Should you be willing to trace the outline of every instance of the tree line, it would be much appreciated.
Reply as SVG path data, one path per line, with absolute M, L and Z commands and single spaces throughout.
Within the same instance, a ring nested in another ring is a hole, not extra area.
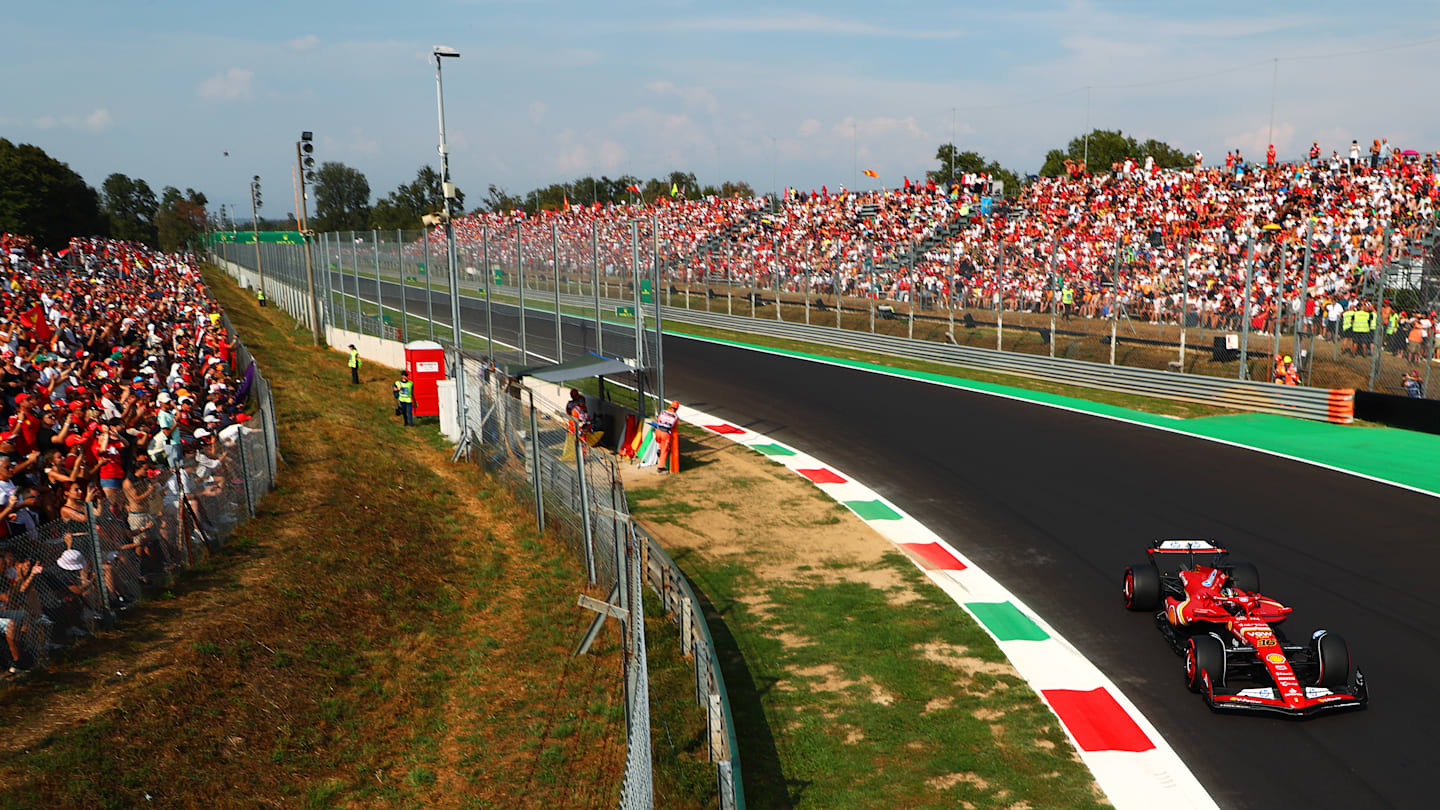
M 107 177 L 98 191 L 65 164 L 35 146 L 0 138 L 0 231 L 29 234 L 44 246 L 59 247 L 74 235 L 112 236 L 175 250 L 191 242 L 209 227 L 206 195 L 189 188 L 163 187 L 158 197 L 145 180 L 115 173 Z M 371 186 L 362 171 L 333 160 L 320 165 L 312 192 L 316 208 L 309 227 L 318 231 L 422 228 L 422 217 L 443 211 L 444 202 L 440 173 L 430 165 L 419 167 L 413 180 L 372 201 Z M 651 204 L 659 198 L 754 197 L 754 188 L 742 181 L 727 181 L 717 185 L 700 184 L 693 172 L 676 171 L 644 180 L 635 176 L 586 176 L 516 194 L 492 183 L 472 212 L 493 212 L 558 210 L 566 206 L 637 201 Z M 1190 156 L 1167 143 L 1152 139 L 1141 141 L 1118 130 L 1095 130 L 1048 152 L 1038 176 L 1058 176 L 1083 159 L 1094 173 L 1106 172 L 1129 156 L 1140 163 L 1149 154 L 1162 169 L 1190 166 Z M 940 186 L 969 173 L 983 173 L 1004 182 L 1006 195 L 1015 196 L 1029 180 L 972 150 L 947 143 L 937 147 L 934 167 L 920 172 Z M 293 213 L 285 219 L 261 223 L 262 229 L 298 228 Z M 465 194 L 457 188 L 453 206 L 457 214 L 465 211 Z
M 364 172 L 339 162 L 327 161 L 320 165 L 314 186 L 315 213 L 310 226 L 317 231 L 414 229 L 422 226 L 422 217 L 443 211 L 444 203 L 440 174 L 431 166 L 422 166 L 413 179 L 371 203 L 371 188 Z M 517 195 L 493 183 L 471 213 L 559 210 L 567 206 L 641 201 L 652 202 L 660 197 L 755 196 L 750 184 L 731 180 L 717 186 L 699 184 L 693 172 L 674 171 L 667 175 L 643 180 L 632 175 L 587 177 L 537 188 Z M 458 215 L 465 212 L 465 193 L 457 187 L 452 209 Z
M 105 236 L 136 241 L 171 251 L 184 247 L 207 229 L 206 196 L 192 189 L 162 188 L 159 198 L 144 180 L 116 173 L 106 178 L 99 191 L 87 184 L 78 173 L 37 146 L 0 139 L 0 231 L 30 235 L 39 244 L 53 249 L 63 247 L 72 236 Z

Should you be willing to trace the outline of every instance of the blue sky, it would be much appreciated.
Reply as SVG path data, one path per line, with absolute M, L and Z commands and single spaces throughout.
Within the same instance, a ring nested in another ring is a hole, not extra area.
M 98 185 L 115 170 L 162 185 L 199 188 L 215 203 L 248 204 L 246 185 L 253 173 L 263 176 L 268 217 L 292 211 L 293 144 L 302 129 L 316 132 L 320 159 L 342 161 L 365 172 L 377 197 L 411 178 L 419 165 L 435 161 L 436 124 L 432 44 L 453 45 L 463 57 L 444 63 L 453 178 L 475 202 L 491 182 L 514 192 L 591 173 L 648 177 L 674 169 L 693 170 L 704 183 L 740 178 L 758 189 L 851 185 L 854 170 L 874 169 L 888 186 L 932 167 L 935 147 L 951 139 L 1023 173 L 1038 169 L 1046 151 L 1081 133 L 1089 123 L 1204 151 L 1210 163 L 1235 146 L 1258 158 L 1270 131 L 1274 81 L 1274 138 L 1282 154 L 1299 154 L 1316 138 L 1328 150 L 1380 135 L 1424 151 L 1440 148 L 1440 113 L 1428 80 L 1440 73 L 1440 18 L 1431 2 L 1301 3 L 1022 2 L 999 4 L 916 2 L 553 2 L 517 0 L 433 0 L 427 4 L 321 0 L 235 4 L 167 0 L 68 0 L 8 8 L 0 68 L 8 89 L 0 103 L 0 136 L 41 146 Z

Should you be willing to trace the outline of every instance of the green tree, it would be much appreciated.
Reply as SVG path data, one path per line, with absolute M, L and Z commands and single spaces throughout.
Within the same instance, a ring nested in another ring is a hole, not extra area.
M 362 230 L 370 223 L 370 186 L 363 173 L 340 162 L 328 161 L 321 164 L 314 185 L 315 207 L 315 229 L 319 231 Z
M 984 173 L 995 179 L 1003 182 L 1005 196 L 1013 196 L 1019 192 L 1021 185 L 1020 177 L 1014 172 L 1003 167 L 995 161 L 987 161 L 980 153 L 970 150 L 960 151 L 954 145 L 947 143 L 939 145 L 935 158 L 938 163 L 938 168 L 929 172 L 929 176 L 939 184 L 960 177 L 966 173 Z
M 445 208 L 440 173 L 428 165 L 418 169 L 415 180 L 406 184 L 402 184 L 384 198 L 377 201 L 371 212 L 370 221 L 372 227 L 386 230 L 403 229 L 417 229 L 422 227 L 421 216 L 442 212 Z M 464 209 L 464 192 L 457 188 L 451 210 L 458 216 Z
M 62 248 L 72 236 L 104 235 L 108 229 L 97 192 L 66 164 L 51 157 L 40 148 L 29 144 L 18 145 L 0 137 L 0 231 L 29 235 L 40 245 L 51 248 Z
M 1105 173 L 1111 171 L 1128 157 L 1143 165 L 1144 158 L 1149 154 L 1161 168 L 1184 168 L 1190 165 L 1189 159 L 1184 152 L 1166 143 L 1153 139 L 1140 142 L 1118 130 L 1113 131 L 1097 129 L 1090 133 L 1088 139 L 1083 135 L 1072 139 L 1064 150 L 1054 149 L 1049 151 L 1040 172 L 1044 176 L 1058 176 L 1065 173 L 1064 160 L 1080 161 L 1085 159 L 1088 169 L 1093 173 Z
M 108 219 L 110 235 L 114 238 L 140 242 L 153 246 L 156 242 L 155 218 L 158 206 L 155 194 L 143 179 L 129 177 L 120 173 L 113 173 L 102 183 L 103 207 Z
M 161 249 L 167 251 L 179 250 L 191 244 L 205 231 L 207 222 L 206 204 L 207 200 L 204 194 L 188 188 L 182 193 L 174 187 L 167 186 L 163 190 L 155 221 L 158 242 Z
M 743 181 L 724 181 L 718 189 L 714 189 L 706 188 L 707 194 L 711 194 L 725 198 L 752 198 L 756 196 L 752 187 L 747 183 Z

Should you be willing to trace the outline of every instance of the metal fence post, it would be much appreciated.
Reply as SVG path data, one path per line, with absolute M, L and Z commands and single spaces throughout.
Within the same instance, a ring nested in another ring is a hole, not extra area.
M 373 262 L 375 271 L 376 288 L 377 316 L 381 324 L 376 327 L 380 337 L 384 337 L 383 322 L 384 324 L 383 300 L 380 270 L 380 245 L 378 229 L 372 229 Z
M 1385 345 L 1383 330 L 1385 326 L 1381 321 L 1382 305 L 1386 283 L 1389 275 L 1391 258 L 1391 242 L 1392 226 L 1387 226 L 1384 235 L 1381 261 L 1377 263 L 1377 276 L 1369 320 L 1370 328 L 1368 341 L 1371 360 L 1367 390 L 1374 391 L 1376 379 L 1379 373 Z
M 1303 369 L 1307 364 L 1301 360 L 1302 350 L 1302 323 L 1309 325 L 1309 319 L 1307 315 L 1308 301 L 1308 285 L 1311 256 L 1311 244 L 1313 240 L 1313 229 L 1315 217 L 1308 217 L 1306 225 L 1306 239 L 1305 250 L 1302 261 L 1302 276 L 1300 288 L 1301 297 L 1297 317 L 1292 355 Z
M 574 435 L 576 452 L 576 467 L 579 487 L 580 513 L 586 566 L 588 581 L 592 586 L 596 583 L 596 579 L 593 528 L 592 530 L 588 479 L 586 473 L 586 442 L 577 429 Z
M 435 323 L 433 315 L 433 300 L 431 276 L 431 262 L 429 238 L 429 229 L 427 225 L 422 232 L 424 257 L 424 261 L 422 266 L 425 277 L 425 291 L 426 317 L 429 328 L 429 337 L 433 343 L 435 336 Z
M 530 391 L 529 415 L 531 447 L 528 451 L 531 457 L 532 477 L 536 507 L 537 531 L 543 532 L 545 522 L 542 483 L 540 467 L 541 462 L 540 449 L 538 438 L 538 425 L 534 401 L 534 392 Z
M 1182 258 L 1182 304 L 1180 318 L 1179 364 L 1181 373 L 1184 373 L 1184 369 L 1189 309 L 1189 296 L 1188 292 L 1189 278 L 1188 269 L 1191 245 L 1188 240 L 1184 245 L 1184 254 Z
M 1273 274 L 1277 299 L 1275 303 L 1275 319 L 1271 355 L 1280 355 L 1281 335 L 1285 313 L 1285 294 L 1284 290 L 1287 254 L 1286 247 L 1282 242 L 1280 249 L 1278 264 Z
M 237 433 L 236 445 L 238 450 L 247 511 L 248 516 L 253 517 L 255 513 L 254 502 L 249 475 L 249 468 L 245 445 L 244 428 Z
M 1003 296 L 1005 245 L 1003 238 L 1000 243 L 998 261 L 996 268 L 996 285 L 992 297 L 992 305 L 996 314 L 997 326 L 997 350 L 1003 350 Z
M 525 292 L 524 273 L 522 259 L 522 228 L 521 221 L 516 219 L 516 256 L 515 260 L 517 273 L 519 322 L 519 337 L 520 361 L 522 365 L 528 363 L 525 308 Z
M 598 266 L 598 220 L 592 220 L 591 248 L 592 266 L 592 288 L 596 334 L 596 352 L 603 355 L 603 322 L 601 312 L 600 277 Z
M 552 222 L 552 276 L 554 284 L 555 338 L 555 351 L 554 358 L 557 363 L 564 361 L 561 311 L 558 248 L 558 225 Z
M 1247 238 L 1247 260 L 1241 314 L 1241 325 L 1242 329 L 1241 340 L 1240 360 L 1238 378 L 1244 380 L 1249 378 L 1248 355 L 1248 346 L 1250 323 L 1251 296 L 1254 266 L 1254 236 Z
M 109 596 L 104 574 L 104 557 L 100 542 L 98 528 L 98 511 L 94 503 L 86 500 L 86 507 L 88 535 L 96 579 L 97 589 L 100 599 L 101 610 L 107 618 L 107 624 L 112 616 L 110 605 Z
M 360 334 L 364 335 L 364 314 L 361 302 L 359 267 L 358 244 L 353 229 L 349 235 L 352 251 L 352 270 L 354 278 L 357 316 L 357 330 Z
M 489 253 L 489 233 L 488 224 L 482 227 L 482 276 L 485 291 L 487 356 L 493 361 L 496 355 L 493 327 L 492 300 L 493 288 L 497 282 L 491 264 Z
M 403 236 L 401 229 L 396 229 L 396 249 L 397 269 L 399 280 L 401 304 L 401 327 L 402 331 L 400 335 L 401 341 L 404 342 L 405 334 L 408 329 L 408 310 L 406 278 L 404 274 Z
M 1112 270 L 1112 299 L 1110 303 L 1110 342 L 1109 365 L 1114 366 L 1116 362 L 1118 315 L 1120 303 L 1120 253 L 1124 243 L 1118 238 L 1116 242 Z

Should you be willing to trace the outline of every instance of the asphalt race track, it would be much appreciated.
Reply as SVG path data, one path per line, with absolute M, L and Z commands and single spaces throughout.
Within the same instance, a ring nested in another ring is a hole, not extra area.
M 1440 639 L 1434 623 L 1440 611 L 1440 499 L 1232 447 L 1037 405 L 674 337 L 665 339 L 666 391 L 683 402 L 803 449 L 859 478 L 936 531 L 1012 590 L 1111 677 L 1153 722 L 1223 808 L 1435 807 L 1432 770 L 1440 763 L 1433 737 L 1440 724 Z M 1213 714 L 1182 684 L 1181 665 L 1146 616 L 1122 609 L 1118 581 L 1125 564 L 1141 560 L 1149 537 L 1214 537 L 1260 568 L 1263 591 L 1296 608 L 1286 626 L 1297 641 L 1320 626 L 1342 633 L 1371 687 L 1371 705 L 1366 710 L 1299 721 Z M 530 351 L 551 354 L 554 318 L 533 312 L 526 316 Z M 494 307 L 496 339 L 513 343 L 517 333 L 513 307 Z M 465 301 L 461 318 L 469 331 L 484 332 L 484 306 Z M 617 326 L 605 339 L 616 350 L 634 335 Z M 588 343 L 591 335 L 570 324 L 564 340 Z M 424 291 L 408 291 L 411 313 L 423 308 Z M 448 300 L 435 296 L 436 319 L 448 318 Z M 391 304 L 399 287 L 387 283 L 384 293 Z M 372 298 L 374 283 L 362 281 L 361 294 Z

